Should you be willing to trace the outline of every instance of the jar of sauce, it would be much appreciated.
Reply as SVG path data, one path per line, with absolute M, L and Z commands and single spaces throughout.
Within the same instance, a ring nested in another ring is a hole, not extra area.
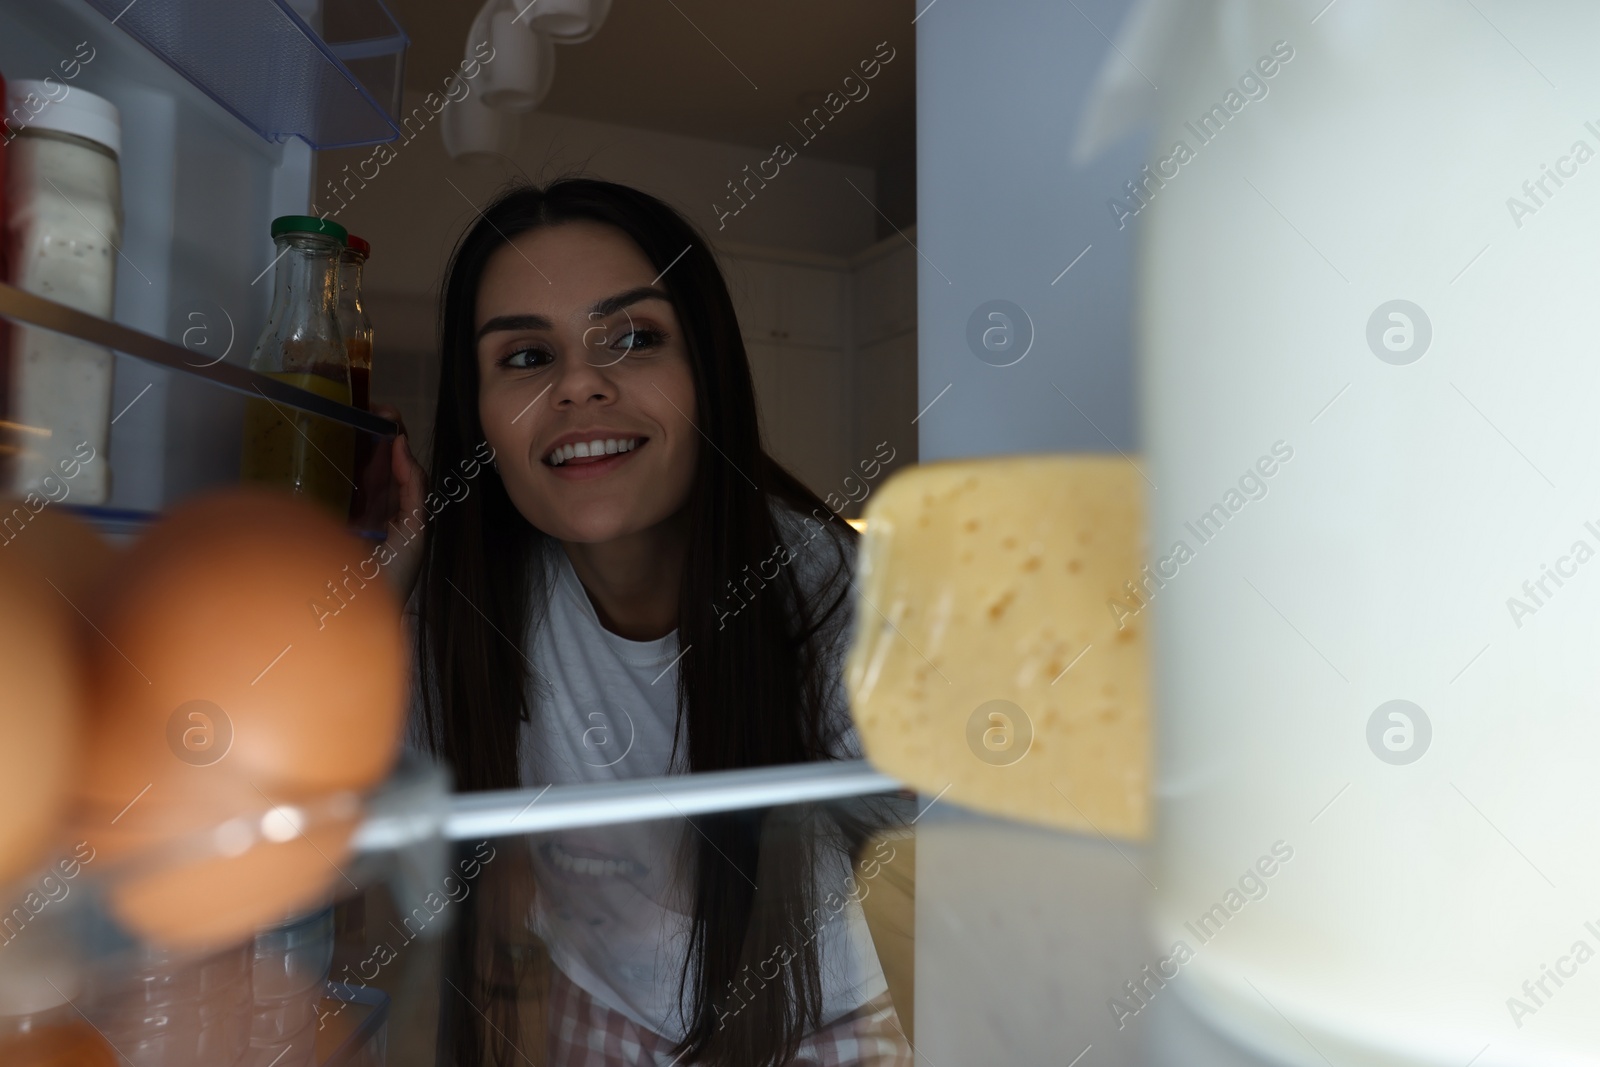
M 352 392 L 352 405 L 364 411 L 370 410 L 370 383 L 373 349 L 373 325 L 362 303 L 361 292 L 363 269 L 371 250 L 368 242 L 356 235 L 348 235 L 346 245 L 341 254 L 338 267 L 339 279 L 338 317 L 349 361 Z
M 363 269 L 370 256 L 370 244 L 354 234 L 349 235 L 339 263 L 339 321 L 349 359 L 352 389 L 352 405 L 364 411 L 370 410 L 371 391 L 370 387 L 374 332 L 372 322 L 363 304 L 361 292 Z M 351 523 L 364 530 L 381 529 L 388 516 L 386 490 L 388 475 L 386 442 L 371 434 L 356 432 L 354 436 L 354 460 L 355 482 L 349 516 Z
M 273 300 L 267 324 L 251 356 L 250 369 L 348 406 L 352 399 L 349 353 L 338 320 L 338 263 L 345 246 L 346 231 L 338 224 L 312 216 L 282 216 L 272 223 L 272 234 L 278 250 Z M 342 520 L 347 516 L 353 489 L 353 433 L 348 426 L 292 408 L 264 396 L 247 402 L 241 470 L 242 480 L 281 485 L 326 507 Z

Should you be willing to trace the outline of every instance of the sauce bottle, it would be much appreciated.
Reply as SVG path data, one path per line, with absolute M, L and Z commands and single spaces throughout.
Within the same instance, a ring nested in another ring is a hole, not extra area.
M 350 366 L 352 390 L 352 405 L 362 410 L 370 410 L 370 381 L 373 350 L 373 326 L 362 302 L 361 291 L 363 268 L 370 256 L 370 245 L 362 238 L 350 234 L 338 265 L 339 285 L 338 316 Z M 372 434 L 357 432 L 353 434 L 353 464 L 355 485 L 349 515 L 350 522 L 361 529 L 381 529 L 388 516 L 375 506 L 384 497 L 383 484 L 387 477 L 387 464 L 374 464 L 380 450 L 380 441 Z
M 312 216 L 283 216 L 273 222 L 271 231 L 278 250 L 274 294 L 267 324 L 251 356 L 250 369 L 346 405 L 352 402 L 350 358 L 338 320 L 338 265 L 348 235 L 338 224 Z M 343 520 L 349 511 L 353 489 L 353 433 L 349 426 L 287 407 L 263 396 L 247 402 L 241 470 L 242 480 L 281 485 L 324 506 Z
M 348 234 L 346 245 L 340 256 L 338 269 L 339 279 L 338 318 L 349 362 L 352 392 L 352 405 L 364 411 L 370 410 L 370 379 L 373 350 L 373 325 L 361 301 L 360 291 L 364 264 L 370 257 L 370 243 L 357 236 Z

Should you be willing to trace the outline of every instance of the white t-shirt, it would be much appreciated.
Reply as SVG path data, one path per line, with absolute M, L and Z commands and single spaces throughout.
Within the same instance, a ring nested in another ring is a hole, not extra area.
M 537 835 L 531 839 L 538 890 L 530 921 L 560 968 L 595 998 L 658 1034 L 679 1041 L 687 1030 L 677 1004 L 689 929 L 688 878 L 674 875 L 683 834 L 696 832 L 682 818 Z M 676 722 L 676 666 L 680 651 L 676 632 L 652 641 L 632 641 L 604 629 L 564 550 L 550 541 L 547 562 L 548 612 L 541 624 L 537 604 L 526 648 L 532 666 L 536 713 L 522 731 L 520 755 L 523 785 L 602 781 L 682 773 L 683 756 L 669 768 Z M 822 969 L 823 1023 L 830 1022 L 885 991 L 886 984 L 857 900 L 850 900 L 834 918 L 826 907 L 816 937 Z M 851 630 L 849 599 L 823 634 L 823 667 L 831 681 L 829 713 L 834 752 L 859 757 L 861 747 L 849 719 L 841 672 Z M 803 589 L 813 591 L 828 577 L 838 557 L 826 532 L 811 538 L 795 513 L 781 508 L 779 523 Z M 818 856 L 818 901 L 844 884 L 850 861 L 833 848 Z M 776 585 L 754 595 L 779 595 Z M 835 585 L 818 604 L 830 603 Z

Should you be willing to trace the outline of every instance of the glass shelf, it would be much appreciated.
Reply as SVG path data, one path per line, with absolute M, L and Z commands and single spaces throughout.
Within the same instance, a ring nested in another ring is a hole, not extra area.
M 755 910 L 771 907 L 802 884 L 777 858 L 812 849 L 815 892 L 796 925 L 749 926 L 756 972 L 809 943 L 826 955 L 831 974 L 850 955 L 850 978 L 831 979 L 835 1014 L 848 1010 L 857 1036 L 890 1058 L 845 1060 L 852 1064 L 1048 1064 L 1052 1067 L 1303 1067 L 1313 1059 L 1275 1060 L 1236 1041 L 1189 974 L 1149 979 L 1149 964 L 1162 955 L 1149 928 L 1151 857 L 1145 848 L 974 814 L 938 797 L 911 797 L 866 764 L 857 761 L 447 796 L 441 779 L 418 763 L 368 800 L 351 859 L 340 860 L 321 908 L 339 909 L 329 995 L 352 1005 L 387 1006 L 387 1067 L 438 1067 L 473 1039 L 506 1045 L 500 1062 L 555 1063 L 563 1041 L 595 1042 L 621 1022 L 614 1009 L 591 1016 L 576 985 L 594 987 L 589 961 L 602 964 L 681 911 L 679 850 L 698 841 L 744 841 L 740 860 L 722 854 L 731 870 L 750 878 Z M 107 938 L 104 902 L 128 871 L 97 859 L 63 903 L 48 910 L 18 944 L 58 934 L 89 981 L 78 1006 L 96 1022 L 118 1018 L 140 959 L 132 942 Z M 325 1000 L 326 1022 L 375 1035 L 384 1022 Z M 667 997 L 677 991 L 678 969 L 636 970 Z M 653 1056 L 589 1059 L 617 1067 L 670 1061 L 655 1041 Z M 752 979 L 726 1007 L 775 990 Z M 200 973 L 204 957 L 173 960 L 176 974 Z M 1139 1008 L 1121 1019 L 1106 1007 L 1120 997 Z M 370 1047 L 371 1039 L 337 1034 L 344 1048 Z M 1148 982 L 1144 1001 L 1131 1001 L 1131 982 Z
M 262 137 L 275 143 L 297 136 L 318 150 L 386 142 L 397 138 L 407 36 L 379 0 L 153 0 L 87 0 L 92 6 Z
M 459 925 L 413 936 L 417 903 L 385 886 L 363 893 L 365 923 L 346 956 L 392 962 L 370 970 L 370 984 L 394 996 L 389 1067 L 439 1067 L 477 1039 L 502 1051 L 503 1062 L 556 1063 L 575 1041 L 598 1048 L 621 1022 L 614 1008 L 593 1013 L 575 985 L 601 988 L 586 964 L 630 943 L 633 917 L 649 914 L 671 896 L 651 874 L 682 836 L 701 841 L 687 817 L 717 813 L 698 829 L 750 827 L 775 854 L 803 839 L 798 827 L 866 828 L 865 841 L 849 849 L 850 871 L 825 861 L 845 843 L 824 833 L 816 842 L 818 923 L 761 932 L 753 922 L 743 936 L 772 939 L 754 945 L 751 965 L 723 1005 L 731 1022 L 758 997 L 779 995 L 767 968 L 805 941 L 838 951 L 840 928 L 854 926 L 869 980 L 858 991 L 854 1023 L 832 1021 L 833 1034 L 863 1051 L 848 1064 L 1023 1064 L 1056 1067 L 1302 1067 L 1321 1062 L 1310 1049 L 1300 1062 L 1273 1058 L 1236 1038 L 1228 1019 L 1212 1014 L 1195 980 L 1182 973 L 1137 1002 L 1126 988 L 1164 954 L 1149 927 L 1153 859 L 1145 847 L 979 815 L 938 797 L 894 795 L 894 783 L 861 765 L 769 769 L 791 779 L 792 795 L 755 796 L 727 772 L 659 783 L 671 800 L 622 820 L 615 788 L 638 786 L 641 800 L 652 782 L 624 782 L 526 791 L 525 821 L 555 800 L 538 827 L 467 824 L 473 795 L 452 798 L 450 863 L 457 899 L 442 905 L 440 919 L 471 922 L 486 949 L 463 953 Z M 673 1058 L 655 1041 L 649 1055 L 599 1054 L 585 1063 L 666 1065 Z M 751 871 L 756 900 L 772 901 L 797 884 Z M 668 997 L 677 992 L 679 972 L 666 967 L 651 978 Z M 1107 1006 L 1118 997 L 1139 1008 L 1121 1019 Z M 807 1048 L 794 1062 L 834 1062 Z
M 396 424 L 377 415 L 342 404 L 230 363 L 198 361 L 193 351 L 145 333 L 77 310 L 0 282 L 0 319 L 36 326 L 99 345 L 161 367 L 203 378 L 217 385 L 250 396 L 262 396 L 279 403 L 342 423 L 358 430 L 392 437 L 399 432 Z
M 269 401 L 347 426 L 381 445 L 393 440 L 400 428 L 392 421 L 229 363 L 204 360 L 194 351 L 108 320 L 90 315 L 0 282 L 0 320 L 35 326 L 105 347 L 151 365 L 195 377 L 232 392 Z M 373 447 L 369 461 L 354 475 L 364 481 L 369 500 L 386 501 L 391 487 L 390 448 Z M 155 515 L 144 512 L 105 508 L 75 509 L 109 533 L 134 533 Z M 353 524 L 356 533 L 382 539 L 387 515 L 368 514 Z M 0 423 L 0 443 L 4 443 L 7 426 Z

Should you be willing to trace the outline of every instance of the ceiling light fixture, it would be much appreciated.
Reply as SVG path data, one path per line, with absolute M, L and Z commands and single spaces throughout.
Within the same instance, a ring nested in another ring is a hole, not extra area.
M 475 17 L 464 49 L 471 60 L 485 41 L 494 49 L 491 61 L 484 63 L 473 93 L 443 110 L 441 131 L 447 154 L 456 161 L 480 161 L 504 157 L 516 147 L 518 114 L 535 109 L 552 88 L 555 69 L 554 44 L 577 44 L 593 38 L 610 12 L 611 0 L 488 0 Z

